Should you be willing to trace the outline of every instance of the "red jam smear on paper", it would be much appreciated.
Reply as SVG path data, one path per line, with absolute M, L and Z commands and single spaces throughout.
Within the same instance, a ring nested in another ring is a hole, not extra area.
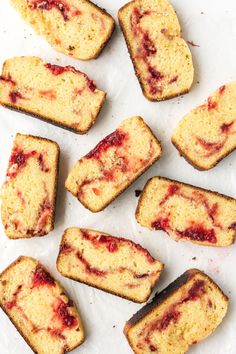
M 122 146 L 124 142 L 127 137 L 127 134 L 118 129 L 117 130 L 107 136 L 101 141 L 97 144 L 95 148 L 88 153 L 88 154 L 84 157 L 88 159 L 93 158 L 97 159 L 100 158 L 100 155 L 105 152 L 109 149 L 113 147 L 118 147 Z
M 151 334 L 156 331 L 161 332 L 166 330 L 171 323 L 177 323 L 181 316 L 181 312 L 178 310 L 179 306 L 180 306 L 185 303 L 191 301 L 197 301 L 205 292 L 205 283 L 204 281 L 199 279 L 200 280 L 196 280 L 196 281 L 188 291 L 187 295 L 180 300 L 180 301 L 175 304 L 171 306 L 170 310 L 169 310 L 164 314 L 162 318 L 154 320 L 149 324 L 147 329 L 145 338 L 144 339 L 145 344 L 149 346 L 150 351 L 155 352 L 153 351 L 158 352 L 158 348 L 153 344 L 150 338 Z
M 68 13 L 70 10 L 70 8 L 68 4 L 63 0 L 31 0 L 29 3 L 29 7 L 34 10 L 37 9 L 45 10 L 49 11 L 53 9 L 54 8 L 58 9 L 62 15 L 65 21 L 66 21 L 70 18 L 68 18 Z
M 55 281 L 52 277 L 41 265 L 37 265 L 37 266 L 34 272 L 32 280 L 33 287 L 46 286 L 44 285 L 50 286 L 54 286 L 56 285 Z
M 68 309 L 70 306 L 71 308 L 70 303 L 64 303 L 64 302 L 60 300 L 60 302 L 56 309 L 56 312 L 58 317 L 62 322 L 65 327 L 70 328 L 76 327 L 78 325 L 78 321 L 77 320 L 74 316 L 69 313 Z

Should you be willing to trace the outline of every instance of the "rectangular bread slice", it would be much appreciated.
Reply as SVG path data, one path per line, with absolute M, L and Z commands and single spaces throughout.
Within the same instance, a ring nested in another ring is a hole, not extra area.
M 161 157 L 161 148 L 160 144 L 142 118 L 135 116 L 122 122 L 116 130 L 99 142 L 95 148 L 77 162 L 69 174 L 65 184 L 66 188 L 87 208 L 93 212 L 97 212 L 103 209 L 157 160 Z
M 5 61 L 0 78 L 0 104 L 32 115 L 48 122 L 73 131 L 80 134 L 85 134 L 95 122 L 106 97 L 106 93 L 96 88 L 95 83 L 89 79 L 87 75 L 70 66 L 64 67 L 43 62 L 39 57 L 15 57 Z
M 179 151 L 181 155 L 185 157 L 195 168 L 202 170 L 207 170 L 212 168 L 221 160 L 236 148 L 236 82 L 234 82 L 222 86 L 209 97 L 204 104 L 194 109 L 181 120 L 172 137 L 172 142 Z
M 196 344 L 210 335 L 222 321 L 227 311 L 228 305 L 228 299 L 214 282 L 206 275 L 202 272 L 196 269 L 191 269 L 187 271 L 160 293 L 156 295 L 152 301 L 136 313 L 125 325 L 124 332 L 135 354 L 145 354 L 149 353 L 164 354 L 183 354 L 187 352 L 190 346 Z
M 171 98 L 188 92 L 192 84 L 193 80 L 194 71 L 191 53 L 185 41 L 181 37 L 181 31 L 179 22 L 176 14 L 172 6 L 165 0 L 135 0 L 126 4 L 119 10 L 118 17 L 136 73 L 144 95 L 151 101 L 159 101 Z
M 84 0 L 11 0 L 12 4 L 26 22 L 30 24 L 37 34 L 44 36 L 51 46 L 58 51 L 75 58 L 82 60 L 89 60 L 98 56 L 110 38 L 114 29 L 115 23 L 113 18 L 107 12 L 90 1 Z
M 73 228 L 68 228 L 63 235 L 57 262 L 57 270 L 64 276 L 87 284 L 114 294 L 131 300 L 135 302 L 145 302 L 149 297 L 153 288 L 158 282 L 163 267 L 162 263 L 154 259 L 146 249 L 128 239 L 119 238 L 97 231 L 85 229 Z
M 235 241 L 236 233 L 236 200 L 228 196 L 217 193 L 165 178 L 161 177 L 154 177 L 147 182 L 140 198 L 136 212 L 136 219 L 141 225 L 153 230 L 162 230 L 175 240 L 187 240 L 202 245 L 225 247 L 230 245 Z
M 2 204 L 1 208 L 3 225 L 7 236 L 12 239 L 33 237 L 47 235 L 54 227 L 54 222 L 56 198 L 58 173 L 59 151 L 59 147 L 57 143 L 44 138 L 27 135 L 17 134 L 15 138 L 13 147 L 7 171 L 6 180 L 2 188 Z
M 35 353 L 40 354 L 63 354 L 72 350 L 83 342 L 84 338 L 84 332 L 81 320 L 78 312 L 72 301 L 67 296 L 64 289 L 60 285 L 37 260 L 29 257 L 20 257 L 14 262 L 4 271 L 0 275 L 0 306 Z

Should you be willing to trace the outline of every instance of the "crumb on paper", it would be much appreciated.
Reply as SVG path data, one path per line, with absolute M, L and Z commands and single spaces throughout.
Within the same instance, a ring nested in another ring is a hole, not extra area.
M 138 197 L 141 195 L 142 191 L 143 190 L 138 189 L 136 190 L 135 191 L 135 196 Z
M 194 47 L 199 47 L 201 46 L 197 44 L 192 41 L 187 41 L 188 44 Z
M 197 258 L 196 256 L 195 256 L 191 259 L 195 261 Z

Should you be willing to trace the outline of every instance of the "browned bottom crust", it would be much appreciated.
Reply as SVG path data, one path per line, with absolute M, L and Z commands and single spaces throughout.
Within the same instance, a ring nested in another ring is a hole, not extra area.
M 216 160 L 215 163 L 211 164 L 212 165 L 208 168 L 203 168 L 195 164 L 193 160 L 189 158 L 187 154 L 183 151 L 177 143 L 172 139 L 171 141 L 172 143 L 179 152 L 180 156 L 182 157 L 196 169 L 200 171 L 204 171 L 209 170 L 213 168 L 222 160 L 235 150 L 236 150 L 236 148 L 233 148 L 226 153 L 221 157 Z
M 138 301 L 134 298 L 126 296 L 121 295 L 117 293 L 114 291 L 109 290 L 106 288 L 101 286 L 99 287 L 91 283 L 83 281 L 80 280 L 67 275 L 68 274 L 62 273 L 60 270 L 61 275 L 62 275 L 65 277 L 75 281 L 86 285 L 96 289 L 99 290 L 103 291 L 109 294 L 114 295 L 127 300 L 131 301 L 135 303 L 139 303 L 141 304 L 145 302 L 149 299 L 151 293 L 155 286 L 155 285 L 151 288 L 150 292 L 146 298 L 142 301 Z M 59 272 L 58 268 L 57 269 Z M 58 264 L 58 261 L 57 262 Z
M 17 112 L 22 112 L 28 115 L 33 117 L 51 124 L 58 127 L 68 130 L 74 133 L 80 134 L 82 135 L 88 132 L 88 131 L 95 123 L 97 119 L 102 107 L 104 103 L 106 98 L 106 93 L 99 107 L 99 109 L 97 115 L 91 123 L 87 130 L 79 130 L 79 128 L 73 128 L 69 125 L 63 124 L 52 119 L 41 115 L 37 114 L 34 113 L 29 110 L 23 109 L 20 107 L 13 106 L 13 105 L 0 102 L 1 105 L 10 109 Z

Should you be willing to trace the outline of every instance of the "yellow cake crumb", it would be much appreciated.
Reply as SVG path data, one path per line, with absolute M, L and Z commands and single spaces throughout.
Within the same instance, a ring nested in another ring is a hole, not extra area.
M 181 37 L 181 31 L 177 16 L 172 6 L 165 0 L 135 0 L 128 3 L 121 8 L 118 13 L 118 17 L 121 28 L 124 34 L 137 77 L 140 83 L 144 95 L 151 101 L 158 101 L 168 99 L 188 92 L 192 84 L 193 80 L 194 71 L 191 53 L 185 41 Z
M 74 228 L 68 228 L 65 232 L 62 238 L 59 255 L 57 261 L 57 269 L 62 275 L 98 288 L 119 296 L 129 299 L 135 302 L 146 302 L 153 288 L 157 283 L 164 265 L 152 257 L 148 251 L 137 244 L 127 239 L 115 237 L 108 234 L 93 230 Z
M 84 342 L 84 332 L 82 323 L 78 312 L 72 301 L 68 297 L 62 287 L 38 261 L 29 257 L 20 257 L 14 262 L 4 271 L 0 275 L 0 305 L 1 307 L 35 353 L 42 354 L 63 354 L 72 350 Z
M 71 66 L 60 66 L 44 62 L 39 57 L 17 57 L 6 60 L 3 66 L 2 73 L 0 77 L 0 104 L 12 108 L 25 112 L 42 119 L 48 122 L 73 131 L 82 134 L 86 133 L 95 122 L 106 97 L 106 93 L 98 89 L 93 81 L 89 79 L 87 75 L 83 73 Z

